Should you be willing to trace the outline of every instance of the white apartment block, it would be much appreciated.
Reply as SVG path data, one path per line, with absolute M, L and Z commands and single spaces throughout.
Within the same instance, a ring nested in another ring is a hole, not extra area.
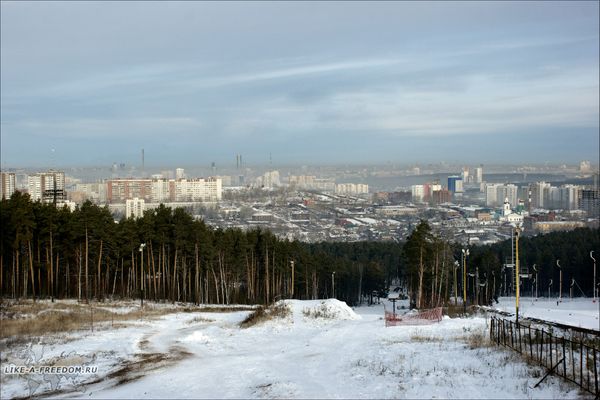
M 479 167 L 475 168 L 475 183 L 481 184 L 483 181 L 483 167 Z
M 194 179 L 185 179 L 174 181 L 175 189 L 175 201 L 191 201 L 214 202 L 220 201 L 222 197 L 222 181 L 218 178 L 198 178 Z
M 369 193 L 369 189 L 367 184 L 342 183 L 335 185 L 335 194 L 346 195 L 354 195 L 367 194 Z
M 485 186 L 485 190 L 486 206 L 491 207 L 495 207 L 499 205 L 498 198 L 497 199 L 498 188 L 502 186 L 503 185 L 497 184 L 486 184 Z
M 69 194 L 77 193 L 84 199 L 88 199 L 93 202 L 103 204 L 107 202 L 107 185 L 106 181 L 101 183 L 80 183 L 76 184 L 74 192 L 72 192 Z
M 28 192 L 32 201 L 41 200 L 47 202 L 53 202 L 53 192 L 56 191 L 61 193 L 60 200 L 63 200 L 65 188 L 65 177 L 64 172 L 58 171 L 47 171 L 28 176 Z
M 185 173 L 183 168 L 176 168 L 175 177 L 177 180 L 184 179 L 185 177 Z
M 0 172 L 0 199 L 9 199 L 16 190 L 16 177 L 15 173 L 10 173 Z
M 540 208 L 544 208 L 549 205 L 550 189 L 551 186 L 550 183 L 542 182 L 537 182 L 531 187 L 532 195 L 532 202 L 534 207 Z
M 152 181 L 151 192 L 151 197 L 153 202 L 160 203 L 166 203 L 171 201 L 171 184 L 172 180 L 160 179 L 156 179 Z
M 264 174 L 256 179 L 256 186 L 271 189 L 281 186 L 280 180 L 280 176 L 279 171 L 275 170 L 273 171 L 269 171 Z
M 142 217 L 145 210 L 145 203 L 144 199 L 141 199 L 136 197 L 132 199 L 127 199 L 125 205 L 126 205 L 125 218 L 132 218 L 136 219 Z
M 299 189 L 313 189 L 315 183 L 316 177 L 314 176 L 303 175 L 297 176 L 291 175 L 293 176 L 289 176 L 289 182 L 288 182 L 290 186 L 294 186 Z
M 424 185 L 412 185 L 411 188 L 412 197 L 413 201 L 418 202 L 423 202 L 425 194 L 425 190 Z
M 144 200 L 148 203 L 189 202 L 216 202 L 221 200 L 222 196 L 222 181 L 218 178 L 196 178 L 192 179 L 169 180 L 163 179 L 116 179 L 107 181 L 107 198 L 109 203 L 114 203 L 121 204 L 130 199 L 137 197 Z
M 507 198 L 510 204 L 514 205 L 518 204 L 518 199 L 519 189 L 516 185 L 512 184 L 485 184 L 486 206 L 491 207 L 495 207 L 499 206 L 504 203 Z
M 581 190 L 582 190 L 581 186 L 575 185 L 564 185 L 560 187 L 561 197 L 561 202 L 562 208 L 569 210 L 577 210 L 579 206 L 579 202 L 578 201 L 580 197 Z

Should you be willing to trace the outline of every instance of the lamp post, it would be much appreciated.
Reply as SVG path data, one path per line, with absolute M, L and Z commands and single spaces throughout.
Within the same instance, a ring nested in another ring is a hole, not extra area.
M 559 302 L 563 301 L 562 300 L 562 269 L 560 265 L 560 261 L 558 258 L 556 261 L 556 264 L 559 269 Z
M 331 276 L 332 278 L 332 298 L 335 298 L 335 273 L 337 272 L 333 271 Z
M 476 266 L 475 281 L 475 293 L 476 299 L 475 303 L 477 307 L 479 304 L 479 279 L 478 266 Z
M 596 301 L 598 297 L 598 289 L 596 285 L 596 260 L 593 256 L 594 250 L 590 251 L 590 257 L 593 261 L 594 266 L 593 283 L 593 293 L 594 301 Z
M 467 290 L 466 283 L 467 279 L 466 272 L 466 261 L 467 257 L 469 254 L 469 249 L 462 249 L 463 261 L 463 310 L 466 315 L 466 306 Z
M 141 308 L 143 308 L 144 292 L 144 263 L 143 250 L 146 245 L 146 243 L 141 243 L 139 249 L 141 256 Z
M 294 273 L 295 261 L 293 260 L 291 260 L 291 298 L 295 297 L 294 296 Z
M 457 270 L 460 265 L 460 263 L 459 262 L 455 260 L 454 265 L 454 291 L 455 303 L 455 307 L 457 304 Z
M 535 297 L 537 300 L 538 296 L 538 274 L 537 265 L 535 264 L 533 264 L 533 269 L 535 273 Z

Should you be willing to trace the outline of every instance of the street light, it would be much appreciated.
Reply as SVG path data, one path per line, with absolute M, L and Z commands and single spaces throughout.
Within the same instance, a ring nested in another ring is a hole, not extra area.
M 556 261 L 556 264 L 559 269 L 559 302 L 562 302 L 562 269 L 560 265 L 560 261 L 558 258 Z
M 469 249 L 462 249 L 463 261 L 463 310 L 466 315 L 466 312 L 466 283 L 466 279 L 467 281 L 466 272 L 466 259 L 469 254 Z
M 335 273 L 337 272 L 333 271 L 331 277 L 332 275 L 332 298 L 335 298 Z
M 291 260 L 291 298 L 295 297 L 294 296 L 294 271 L 295 261 L 293 260 Z
M 454 266 L 454 289 L 455 303 L 455 307 L 457 304 L 457 270 L 460 265 L 460 263 L 456 260 L 455 259 Z
M 533 269 L 535 273 L 535 297 L 537 300 L 538 296 L 538 273 L 537 264 L 533 264 Z
M 141 255 L 141 306 L 143 309 L 144 291 L 144 268 L 143 263 L 144 259 L 143 254 L 143 250 L 146 245 L 146 243 L 141 243 L 139 247 L 139 251 Z
M 594 250 L 590 251 L 590 257 L 593 261 L 594 267 L 593 289 L 593 293 L 594 301 L 596 301 L 598 297 L 598 289 L 596 285 L 596 260 L 593 256 Z

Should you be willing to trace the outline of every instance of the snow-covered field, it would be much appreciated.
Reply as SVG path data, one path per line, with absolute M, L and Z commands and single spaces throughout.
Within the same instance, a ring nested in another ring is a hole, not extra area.
M 519 315 L 525 317 L 531 317 L 588 329 L 592 329 L 600 331 L 600 302 L 589 298 L 563 298 L 560 302 L 555 298 L 541 298 L 521 297 L 519 303 Z M 501 297 L 498 304 L 494 304 L 493 308 L 511 313 L 515 313 L 515 297 Z
M 8 348 L 2 355 L 1 398 L 25 397 L 31 394 L 63 398 L 368 398 L 576 398 L 584 396 L 577 388 L 551 376 L 537 388 L 532 388 L 545 371 L 527 365 L 512 351 L 487 345 L 487 320 L 482 317 L 445 319 L 433 325 L 384 327 L 383 305 L 351 309 L 344 303 L 330 299 L 321 301 L 283 301 L 290 313 L 285 317 L 274 319 L 242 329 L 240 324 L 252 311 L 214 312 L 180 312 L 168 314 L 153 320 L 136 320 L 127 322 L 124 327 L 111 329 L 109 323 L 104 323 L 105 329 L 48 336 L 40 343 L 31 344 L 23 343 Z M 17 375 L 4 373 L 5 365 L 53 365 L 58 360 L 63 365 L 91 365 L 99 367 L 92 375 L 47 375 L 33 374 Z

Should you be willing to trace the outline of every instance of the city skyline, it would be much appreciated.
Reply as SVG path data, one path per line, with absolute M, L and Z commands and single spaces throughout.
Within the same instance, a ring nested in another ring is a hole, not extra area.
M 56 2 L 50 3 L 2 1 L 1 149 L 2 167 L 18 166 L 139 164 L 141 148 L 146 150 L 146 165 L 234 163 L 235 154 L 244 154 L 245 159 L 256 164 L 331 164 L 447 162 L 452 163 L 572 163 L 599 160 L 599 30 L 597 2 L 485 3 L 201 3 L 136 2 L 128 3 Z

